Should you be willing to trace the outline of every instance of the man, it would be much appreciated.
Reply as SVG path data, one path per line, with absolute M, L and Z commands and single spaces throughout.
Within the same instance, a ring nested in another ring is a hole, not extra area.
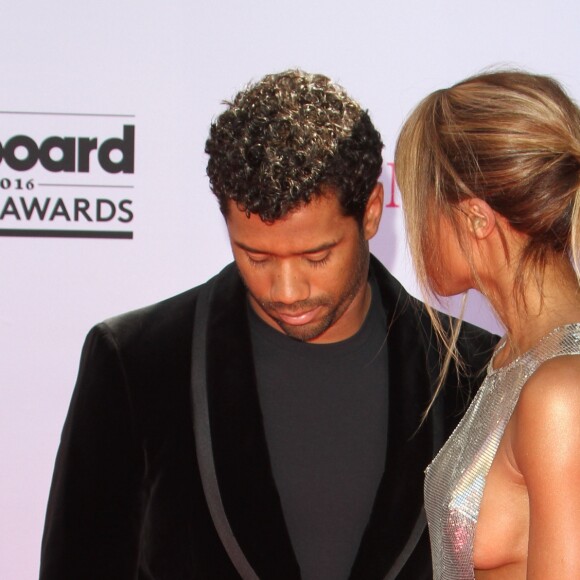
M 430 560 L 422 507 L 423 470 L 455 425 L 466 398 L 458 395 L 456 371 L 452 368 L 443 394 L 422 426 L 419 421 L 439 374 L 439 359 L 427 315 L 369 253 L 368 242 L 377 231 L 383 206 L 381 141 L 366 112 L 325 76 L 290 71 L 268 76 L 239 94 L 213 125 L 205 150 L 209 153 L 208 174 L 226 220 L 235 261 L 206 284 L 151 307 L 114 318 L 94 328 L 88 336 L 56 466 L 43 542 L 41 579 L 231 579 L 236 578 L 332 580 L 342 579 L 430 578 Z M 494 341 L 488 333 L 469 327 L 463 330 L 460 346 L 470 374 L 464 377 L 465 392 L 475 385 L 475 372 L 485 365 Z

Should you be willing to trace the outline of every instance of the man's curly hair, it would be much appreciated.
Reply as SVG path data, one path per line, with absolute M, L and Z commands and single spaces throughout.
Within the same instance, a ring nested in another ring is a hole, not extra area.
M 351 215 L 361 222 L 369 196 L 376 184 L 382 168 L 382 142 L 367 113 L 338 86 L 325 76 L 290 70 L 277 74 L 267 75 L 262 80 L 240 92 L 211 126 L 205 150 L 209 157 L 207 171 L 213 193 L 218 197 L 222 213 L 227 217 L 228 203 L 231 199 L 248 214 L 257 214 L 267 223 L 281 218 L 293 210 L 311 201 L 313 197 L 336 191 L 345 215 Z

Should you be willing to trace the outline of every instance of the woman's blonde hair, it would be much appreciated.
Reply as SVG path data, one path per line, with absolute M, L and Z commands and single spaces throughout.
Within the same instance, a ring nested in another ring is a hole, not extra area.
M 519 260 L 514 299 L 522 298 L 522 291 L 531 274 L 540 281 L 548 257 L 554 253 L 569 253 L 578 275 L 580 252 L 580 110 L 553 78 L 519 71 L 504 70 L 483 73 L 469 78 L 449 88 L 436 91 L 422 101 L 404 124 L 396 146 L 395 163 L 397 181 L 402 195 L 408 239 L 419 282 L 427 294 L 436 291 L 429 273 L 437 270 L 440 260 L 435 242 L 441 217 L 447 217 L 461 240 L 462 230 L 459 226 L 459 201 L 478 197 L 504 217 L 512 228 L 527 235 L 527 244 Z M 429 308 L 438 336 L 447 349 L 439 388 L 452 359 L 458 360 L 455 345 L 459 322 L 445 333 L 434 311 Z

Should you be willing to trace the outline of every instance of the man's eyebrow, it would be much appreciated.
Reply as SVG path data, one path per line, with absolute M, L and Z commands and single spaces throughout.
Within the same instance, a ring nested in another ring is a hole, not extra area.
M 317 246 L 303 250 L 299 252 L 295 252 L 295 255 L 313 254 L 317 253 L 334 248 L 339 242 L 334 240 L 333 241 L 325 242 Z M 271 253 L 262 249 L 254 248 L 242 242 L 234 240 L 233 243 L 238 247 L 246 251 L 251 253 L 267 255 Z

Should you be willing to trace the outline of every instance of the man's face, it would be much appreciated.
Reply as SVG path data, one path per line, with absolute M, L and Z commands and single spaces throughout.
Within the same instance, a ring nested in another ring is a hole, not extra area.
M 376 232 L 382 206 L 382 194 L 379 201 L 368 201 L 367 214 L 378 214 L 378 218 L 365 216 L 362 229 L 353 217 L 343 215 L 336 195 L 329 194 L 318 198 L 281 219 L 269 224 L 253 213 L 249 218 L 230 201 L 227 224 L 235 260 L 247 288 L 251 305 L 258 315 L 269 325 L 293 338 L 314 343 L 325 343 L 343 340 L 357 332 L 366 314 L 370 299 L 367 281 L 369 256 L 368 241 Z

